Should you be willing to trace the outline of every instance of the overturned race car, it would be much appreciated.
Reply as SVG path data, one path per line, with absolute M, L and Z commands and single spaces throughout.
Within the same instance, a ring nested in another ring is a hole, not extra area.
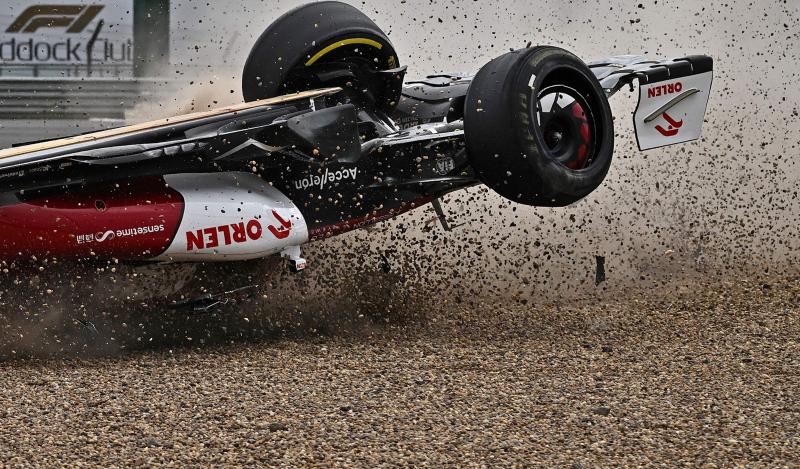
M 287 12 L 266 29 L 254 46 L 243 71 L 244 104 L 0 150 L 0 261 L 34 257 L 160 262 L 238 261 L 280 254 L 295 271 L 305 268 L 301 245 L 372 224 L 432 202 L 446 230 L 448 225 L 438 201 L 444 194 L 482 183 L 513 202 L 537 206 L 566 206 L 587 196 L 602 183 L 612 161 L 614 128 L 607 97 L 638 80 L 640 100 L 633 117 L 640 150 L 699 139 L 712 80 L 712 58 L 697 55 L 667 60 L 650 60 L 640 56 L 617 56 L 586 63 L 563 49 L 546 45 L 510 51 L 484 65 L 476 74 L 442 74 L 404 83 L 405 71 L 388 37 L 367 16 L 348 4 L 330 1 L 309 4 Z

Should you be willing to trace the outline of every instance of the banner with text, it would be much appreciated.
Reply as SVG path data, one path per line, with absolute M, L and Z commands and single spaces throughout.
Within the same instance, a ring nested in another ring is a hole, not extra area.
M 130 67 L 133 60 L 133 23 L 132 0 L 90 2 L 78 0 L 48 0 L 44 2 L 33 0 L 4 0 L 5 5 L 0 11 L 0 66 L 31 67 L 44 65 L 52 67 L 57 65 L 85 67 L 90 71 L 92 67 L 113 66 Z

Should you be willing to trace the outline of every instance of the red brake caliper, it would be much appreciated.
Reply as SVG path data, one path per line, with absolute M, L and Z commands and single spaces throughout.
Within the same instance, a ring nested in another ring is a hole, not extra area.
M 568 162 L 566 166 L 572 169 L 580 169 L 584 167 L 588 151 L 588 145 L 590 141 L 590 131 L 586 115 L 581 105 L 576 101 L 572 106 L 572 113 L 574 117 L 581 121 L 580 128 L 580 135 L 582 139 L 582 142 L 578 149 L 576 158 Z

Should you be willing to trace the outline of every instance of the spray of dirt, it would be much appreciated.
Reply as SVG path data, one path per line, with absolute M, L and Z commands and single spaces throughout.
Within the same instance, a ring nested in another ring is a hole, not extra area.
M 534 297 L 584 294 L 594 284 L 596 255 L 605 257 L 609 283 L 618 282 L 621 288 L 647 288 L 700 275 L 744 275 L 794 269 L 800 244 L 800 205 L 797 195 L 800 166 L 792 155 L 798 151 L 800 127 L 796 125 L 800 100 L 793 88 L 800 69 L 794 44 L 800 35 L 800 7 L 784 2 L 753 10 L 746 1 L 699 3 L 683 0 L 652 3 L 609 2 L 601 6 L 587 2 L 504 2 L 502 10 L 476 2 L 458 3 L 379 0 L 368 4 L 354 3 L 388 32 L 410 77 L 450 70 L 473 70 L 505 51 L 530 43 L 559 45 L 587 59 L 619 54 L 644 54 L 654 57 L 673 57 L 700 52 L 715 58 L 715 79 L 701 141 L 641 153 L 636 147 L 630 114 L 636 105 L 636 93 L 619 92 L 612 100 L 615 121 L 615 161 L 604 185 L 586 199 L 570 207 L 553 210 L 512 205 L 484 188 L 454 194 L 447 199 L 447 208 L 459 228 L 451 233 L 423 230 L 432 214 L 416 211 L 386 225 L 388 239 L 362 233 L 327 243 L 344 258 L 368 244 L 390 250 L 430 279 L 458 278 L 461 284 L 476 285 L 501 300 L 510 290 Z M 180 74 L 207 78 L 195 80 L 182 99 L 202 108 L 238 96 L 240 71 L 251 47 L 266 25 L 283 12 L 303 2 L 294 0 L 265 5 L 254 0 L 239 2 L 239 13 L 212 3 L 193 11 L 177 11 L 175 17 L 188 41 L 185 47 L 175 49 Z M 200 38 L 211 30 L 221 41 L 210 43 Z M 202 31 L 192 26 L 197 15 L 203 18 Z
M 116 265 L 113 270 L 107 266 L 84 263 L 62 264 L 41 269 L 42 265 L 11 266 L 5 278 L 16 287 L 4 289 L 0 302 L 0 358 L 78 355 L 88 356 L 107 355 L 144 348 L 164 348 L 225 343 L 233 341 L 334 334 L 369 333 L 387 325 L 396 326 L 421 322 L 430 309 L 421 306 L 430 302 L 418 294 L 424 290 L 400 274 L 368 266 L 345 273 L 339 269 L 326 268 L 324 263 L 308 275 L 291 274 L 279 258 L 271 258 L 250 262 L 195 265 L 143 266 Z M 220 302 L 207 311 L 201 308 L 215 302 Z M 177 307 L 176 302 L 198 299 Z

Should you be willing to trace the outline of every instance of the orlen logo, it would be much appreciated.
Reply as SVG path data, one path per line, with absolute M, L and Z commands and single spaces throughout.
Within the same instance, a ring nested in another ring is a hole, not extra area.
M 66 33 L 81 33 L 105 6 L 101 5 L 33 5 L 23 11 L 7 29 L 6 33 L 34 33 L 40 28 L 66 28 Z
M 667 112 L 662 113 L 662 118 L 669 124 L 667 129 L 666 129 L 660 125 L 656 125 L 655 128 L 660 134 L 666 137 L 671 137 L 677 135 L 681 126 L 683 125 L 683 120 L 677 121 L 670 116 Z
M 262 234 L 262 226 L 258 220 L 253 219 L 246 222 L 242 222 L 186 232 L 187 244 L 187 251 L 198 249 L 210 249 L 218 247 L 221 245 L 230 245 L 234 243 L 244 243 L 250 240 L 256 240 L 261 238 Z
M 648 91 L 648 98 L 652 98 L 681 92 L 683 87 L 682 82 L 676 82 L 674 83 L 666 84 L 649 88 Z
M 271 225 L 268 228 L 271 233 L 278 239 L 284 239 L 288 237 L 291 232 L 291 226 L 292 228 L 291 220 L 286 220 L 281 217 L 277 212 L 273 210 L 272 213 L 276 220 L 279 222 L 280 226 L 278 227 Z
M 262 238 L 263 230 L 261 223 L 254 218 L 249 221 L 229 224 L 186 232 L 187 251 L 198 249 L 211 249 L 236 243 L 244 243 Z M 285 220 L 273 209 L 272 214 L 279 226 L 268 225 L 269 232 L 278 239 L 285 239 L 290 235 L 292 226 L 291 220 Z

